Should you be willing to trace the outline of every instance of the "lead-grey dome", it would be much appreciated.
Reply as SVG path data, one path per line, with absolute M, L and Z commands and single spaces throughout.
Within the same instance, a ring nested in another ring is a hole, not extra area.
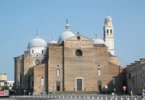
M 54 40 L 53 40 L 51 41 L 49 42 L 51 43 L 58 43 Z
M 65 40 L 71 37 L 76 36 L 70 31 L 70 27 L 68 23 L 68 19 L 66 22 L 66 27 L 65 25 L 66 30 L 61 34 L 58 40 L 59 45 L 60 44 Z
M 28 45 L 28 48 L 39 47 L 47 47 L 47 43 L 41 38 L 38 36 L 38 33 L 35 38 L 30 41 Z
M 96 44 L 105 44 L 105 43 L 102 39 L 98 38 L 98 36 L 97 34 L 95 39 L 93 39 L 93 43 Z
M 59 38 L 58 43 L 61 44 L 62 42 L 63 41 L 71 37 L 76 36 L 70 31 L 66 31 L 62 33 Z

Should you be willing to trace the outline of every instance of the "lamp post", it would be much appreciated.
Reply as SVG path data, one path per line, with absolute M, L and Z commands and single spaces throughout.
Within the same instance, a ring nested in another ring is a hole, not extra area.
M 106 95 L 107 93 L 108 85 L 105 85 Z

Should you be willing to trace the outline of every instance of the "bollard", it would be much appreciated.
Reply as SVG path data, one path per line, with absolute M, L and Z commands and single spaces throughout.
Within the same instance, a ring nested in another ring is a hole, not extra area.
M 122 96 L 121 95 L 121 100 L 123 100 Z
M 106 99 L 107 100 L 107 96 Z
M 81 96 L 79 96 L 79 99 L 81 99 Z
M 94 96 L 91 98 L 94 99 Z
M 129 100 L 129 98 L 126 99 Z
M 76 100 L 76 95 L 75 98 Z
M 115 99 L 115 100 L 119 100 L 117 98 L 117 95 Z
M 85 100 L 85 95 L 84 98 Z
M 72 99 L 72 96 L 71 97 Z
M 97 100 L 99 100 L 99 97 L 97 97 Z
M 103 100 L 103 97 L 101 97 L 101 100 Z
M 136 96 L 134 100 L 138 100 L 136 98 Z

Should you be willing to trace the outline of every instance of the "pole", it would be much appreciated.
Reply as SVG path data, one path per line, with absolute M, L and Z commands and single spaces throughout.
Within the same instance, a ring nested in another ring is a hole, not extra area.
M 124 91 L 124 96 L 125 94 L 125 89 Z

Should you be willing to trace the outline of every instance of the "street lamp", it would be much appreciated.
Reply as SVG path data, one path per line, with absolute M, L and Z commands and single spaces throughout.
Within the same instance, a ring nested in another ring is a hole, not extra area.
M 106 95 L 107 93 L 108 85 L 105 85 Z

